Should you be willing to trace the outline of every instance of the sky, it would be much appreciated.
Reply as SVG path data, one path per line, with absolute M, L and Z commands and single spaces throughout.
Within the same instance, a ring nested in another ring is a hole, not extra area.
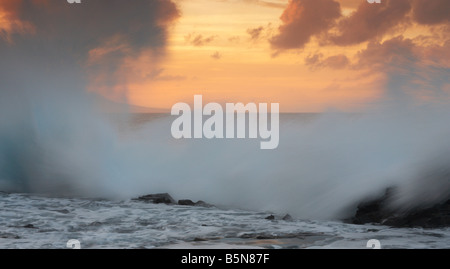
M 357 111 L 364 110 L 380 102 L 392 102 L 397 105 L 410 104 L 448 103 L 450 90 L 450 0 L 381 0 L 381 4 L 370 4 L 365 0 L 137 0 L 131 1 L 109 0 L 83 0 L 81 4 L 70 4 L 61 0 L 1 0 L 0 5 L 0 57 L 17 59 L 16 55 L 28 55 L 22 60 L 40 66 L 43 62 L 53 69 L 77 69 L 74 73 L 85 81 L 79 84 L 83 91 L 99 94 L 114 102 L 124 102 L 138 106 L 169 109 L 177 102 L 192 103 L 194 94 L 202 94 L 204 102 L 280 103 L 281 112 Z M 7 79 L 15 76 L 6 76 L 16 60 L 0 62 L 1 73 Z

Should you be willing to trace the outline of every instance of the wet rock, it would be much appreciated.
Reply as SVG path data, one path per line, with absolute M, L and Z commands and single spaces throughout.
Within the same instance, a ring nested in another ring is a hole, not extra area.
M 264 219 L 269 220 L 273 220 L 276 218 L 272 215 L 269 216 Z
M 416 209 L 411 211 L 404 214 L 389 217 L 385 220 L 383 224 L 396 227 L 414 227 L 433 228 L 450 227 L 450 200 L 448 200 L 444 203 L 438 204 L 428 208 L 424 209 Z
M 379 198 L 370 201 L 362 202 L 358 205 L 356 213 L 351 222 L 355 224 L 378 223 L 382 223 L 392 212 L 388 209 L 388 205 L 393 196 L 394 188 L 388 188 L 383 196 Z
M 188 199 L 178 200 L 178 205 L 193 206 L 209 207 L 213 207 L 213 205 L 212 205 L 200 200 L 196 202 L 194 202 L 191 200 Z
M 289 214 L 286 214 L 282 219 L 282 220 L 287 221 L 293 221 L 292 215 L 291 217 Z
M 198 201 L 195 203 L 195 206 L 208 207 L 212 207 L 214 206 L 201 200 Z
M 179 205 L 194 206 L 195 204 L 192 200 L 186 199 L 182 199 L 184 200 L 179 200 L 178 202 L 178 206 Z
M 176 204 L 176 201 L 167 193 L 162 193 L 158 194 L 151 194 L 139 197 L 136 199 L 134 200 L 149 202 L 156 204 L 164 203 L 165 204 Z
M 433 205 L 426 208 L 420 208 L 418 207 L 404 211 L 390 207 L 390 202 L 396 190 L 392 188 L 388 188 L 382 197 L 368 202 L 364 202 L 359 204 L 356 214 L 351 220 L 352 223 L 357 224 L 375 223 L 395 227 L 418 227 L 429 228 L 450 227 L 450 199 L 443 203 Z

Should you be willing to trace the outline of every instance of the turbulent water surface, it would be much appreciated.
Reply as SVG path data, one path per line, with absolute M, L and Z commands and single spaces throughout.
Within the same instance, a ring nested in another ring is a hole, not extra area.
M 290 221 L 281 220 L 278 215 L 275 220 L 265 220 L 269 212 L 255 212 L 232 209 L 161 205 L 130 200 L 118 201 L 65 198 L 52 198 L 22 194 L 14 194 L 0 193 L 0 248 L 66 248 L 67 241 L 71 239 L 79 239 L 82 248 L 263 248 L 366 248 L 366 244 L 369 239 L 380 240 L 382 248 L 447 248 L 450 237 L 450 229 L 397 229 L 384 226 L 366 225 L 353 225 L 330 221 L 318 221 L 294 219 Z

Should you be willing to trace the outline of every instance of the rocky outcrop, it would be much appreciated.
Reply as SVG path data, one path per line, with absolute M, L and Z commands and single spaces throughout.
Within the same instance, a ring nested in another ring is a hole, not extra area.
M 425 208 L 420 208 L 418 207 L 404 211 L 403 210 L 395 209 L 389 206 L 392 198 L 396 190 L 390 187 L 382 197 L 371 201 L 365 202 L 359 204 L 355 216 L 351 219 L 351 223 L 358 224 L 375 223 L 395 227 L 418 227 L 429 228 L 450 227 L 450 199 L 443 203 L 436 204 Z
M 134 200 L 148 202 L 156 204 L 160 204 L 162 203 L 170 205 L 174 205 L 179 204 L 177 205 L 191 206 L 212 207 L 214 206 L 212 205 L 200 200 L 196 202 L 192 202 L 194 201 L 188 199 L 184 199 L 180 200 L 177 202 L 167 193 L 160 193 L 158 194 L 150 194 L 138 197 L 139 198 L 132 199 Z
M 178 206 L 179 205 L 194 206 L 195 204 L 192 200 L 186 199 L 182 199 L 184 200 L 179 200 L 178 202 Z
M 214 206 L 201 200 L 200 200 L 198 201 L 193 205 L 195 206 L 208 207 L 212 207 Z
M 176 201 L 167 193 L 161 193 L 159 194 L 151 194 L 143 196 L 141 196 L 135 199 L 135 200 L 149 202 L 156 204 L 164 203 L 165 204 L 176 204 Z
M 201 200 L 200 200 L 196 202 L 192 202 L 194 201 L 188 199 L 178 200 L 178 205 L 193 206 L 210 207 L 214 206 L 212 205 L 207 203 Z

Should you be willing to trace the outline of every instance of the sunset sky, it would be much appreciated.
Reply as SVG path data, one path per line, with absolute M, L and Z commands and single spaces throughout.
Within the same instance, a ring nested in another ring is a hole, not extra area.
M 21 41 L 31 43 L 45 35 L 51 44 L 64 47 L 85 70 L 88 78 L 86 90 L 99 93 L 111 100 L 141 106 L 168 109 L 177 102 L 192 102 L 194 94 L 203 94 L 204 102 L 279 102 L 282 112 L 311 112 L 332 109 L 347 111 L 359 111 L 381 100 L 407 100 L 413 103 L 447 102 L 450 89 L 450 0 L 382 0 L 382 4 L 370 4 L 365 0 L 158 0 L 118 1 L 85 0 L 80 4 L 68 4 L 64 1 L 50 0 L 33 0 L 26 3 L 22 0 L 0 1 L 0 48 L 19 46 Z M 68 41 L 72 38 L 87 41 L 69 44 L 55 42 L 55 36 L 74 34 L 62 40 Z M 69 31 L 77 20 L 82 30 Z M 53 25 L 62 22 L 61 26 Z

